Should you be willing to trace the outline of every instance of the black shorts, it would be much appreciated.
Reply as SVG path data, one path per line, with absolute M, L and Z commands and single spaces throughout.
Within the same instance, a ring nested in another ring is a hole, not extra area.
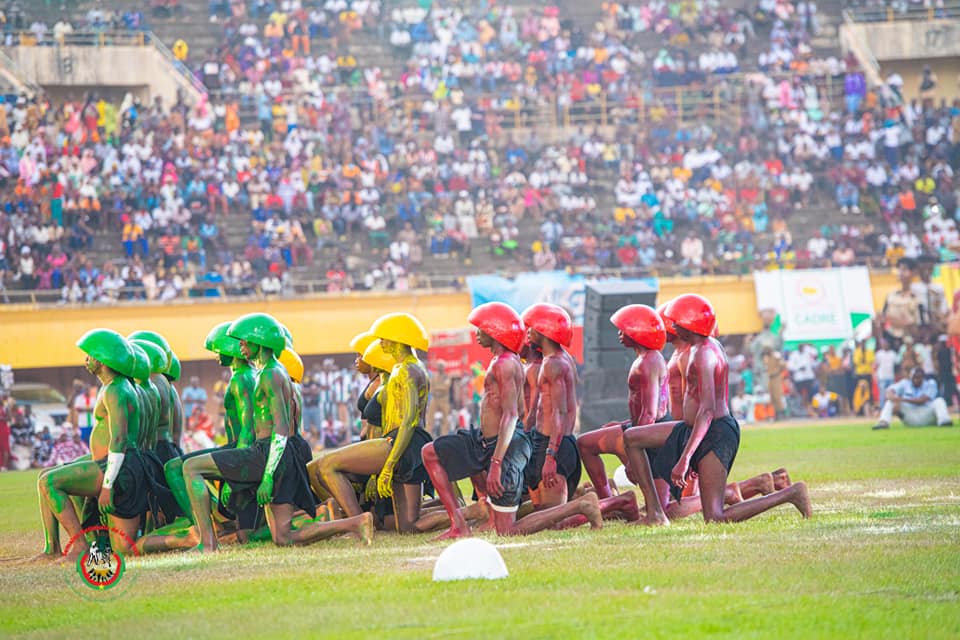
M 451 481 L 463 479 L 488 470 L 498 441 L 498 437 L 484 438 L 479 429 L 472 428 L 468 430 L 459 429 L 455 434 L 441 437 L 434 441 L 434 448 L 441 465 L 447 473 Z M 501 483 L 503 487 L 503 494 L 498 498 L 489 497 L 490 504 L 497 510 L 508 512 L 514 511 L 520 506 L 524 484 L 524 474 L 531 452 L 531 446 L 522 428 L 522 423 L 518 422 L 511 441 L 502 461 L 501 468 Z
M 432 441 L 432 437 L 422 428 L 416 427 L 408 445 L 401 455 L 394 468 L 393 477 L 394 482 L 405 484 L 419 484 L 424 483 L 429 484 L 430 480 L 422 461 L 421 450 L 428 443 Z M 395 429 L 385 435 L 386 438 L 395 439 L 400 429 Z
M 171 459 L 185 456 L 182 450 L 172 442 L 168 440 L 158 440 L 153 450 L 157 455 L 161 463 L 165 464 Z
M 290 438 L 293 444 L 294 452 L 304 465 L 309 464 L 313 458 L 313 452 L 308 442 L 298 433 Z
M 732 467 L 740 444 L 740 430 L 737 422 L 732 416 L 728 415 L 713 421 L 703 439 L 691 458 L 691 470 L 698 471 L 700 461 L 709 453 L 714 453 L 729 474 Z M 673 468 L 681 457 L 692 432 L 692 427 L 681 421 L 673 429 L 664 445 L 660 448 L 656 458 L 651 464 L 654 477 L 669 480 Z
M 223 449 L 212 452 L 211 456 L 219 471 L 222 478 L 231 485 L 232 495 L 229 507 L 232 512 L 237 513 L 247 507 L 251 501 L 256 502 L 256 492 L 263 477 L 272 438 L 260 438 L 247 448 L 237 448 Z M 296 436 L 288 439 L 274 474 L 273 504 L 291 504 L 307 512 L 311 517 L 315 517 L 316 509 L 316 501 L 310 488 L 305 465 L 297 451 Z
M 220 482 L 217 497 L 218 505 L 217 511 L 226 518 L 232 520 L 237 520 L 239 529 L 255 529 L 266 522 L 263 512 L 263 508 L 258 505 L 255 499 L 251 500 L 244 498 L 238 501 L 231 496 L 229 503 L 221 498 L 225 482 Z M 204 449 L 185 454 L 180 458 L 185 461 L 203 455 L 211 454 L 215 452 L 236 448 L 236 443 L 231 443 L 218 447 Z
M 581 460 L 574 436 L 570 435 L 562 437 L 555 459 L 557 467 L 557 472 L 567 480 L 568 498 L 572 496 L 579 486 L 582 470 Z M 532 490 L 537 488 L 541 481 L 542 469 L 549 441 L 549 437 L 537 431 L 530 431 L 527 435 L 531 442 L 532 454 L 525 472 L 525 483 L 528 489 Z
M 128 449 L 112 489 L 115 516 L 124 519 L 139 518 L 147 509 L 147 502 L 149 481 L 141 453 L 136 449 Z M 93 461 L 99 466 L 104 473 L 107 467 L 107 458 Z M 94 508 L 97 508 L 97 498 L 91 498 Z
M 164 471 L 164 465 L 156 451 L 148 449 L 141 452 L 148 481 L 149 493 L 148 497 L 149 509 L 156 517 L 161 510 L 167 523 L 171 523 L 179 516 L 184 515 L 169 488 Z
M 657 457 L 660 451 L 660 448 L 654 447 L 645 449 L 654 479 L 660 478 L 669 482 L 669 472 L 665 478 L 662 478 L 657 474 L 657 470 L 653 464 Z M 657 423 L 664 423 L 674 421 L 669 412 L 655 422 Z M 628 420 L 622 427 L 623 431 L 625 431 L 633 426 Z

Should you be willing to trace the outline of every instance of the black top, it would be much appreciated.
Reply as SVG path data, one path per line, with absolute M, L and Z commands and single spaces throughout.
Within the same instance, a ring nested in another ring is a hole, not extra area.
M 365 404 L 361 412 L 362 417 L 370 425 L 376 427 L 382 427 L 382 408 L 379 399 L 379 388 Z
M 366 395 L 367 391 L 373 383 L 372 379 L 366 386 L 362 393 L 359 396 L 357 402 L 358 412 L 362 415 L 368 402 Z

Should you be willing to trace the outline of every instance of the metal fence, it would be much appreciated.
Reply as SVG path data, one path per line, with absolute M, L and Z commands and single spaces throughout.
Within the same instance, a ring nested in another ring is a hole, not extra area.
M 909 0 L 888 0 L 878 4 L 862 2 L 844 2 L 844 12 L 849 14 L 855 22 L 890 22 L 900 20 L 920 20 L 931 21 L 939 19 L 960 19 L 960 0 L 946 0 L 939 8 L 931 2 L 919 4 Z

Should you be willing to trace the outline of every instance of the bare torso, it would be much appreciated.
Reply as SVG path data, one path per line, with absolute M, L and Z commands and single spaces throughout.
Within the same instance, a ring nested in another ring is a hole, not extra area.
M 279 435 L 288 436 L 293 434 L 292 420 L 293 390 L 292 384 L 286 372 L 276 360 L 271 360 L 258 374 L 254 394 L 254 428 L 257 439 L 268 438 L 275 430 Z
M 656 421 L 660 412 L 660 392 L 667 379 L 667 366 L 660 351 L 648 350 L 635 359 L 628 374 L 628 406 L 630 411 L 631 423 L 636 426 L 650 424 Z
M 118 376 L 99 390 L 94 411 L 94 424 L 90 437 L 90 448 L 92 459 L 97 460 L 105 458 L 111 449 L 111 443 L 122 443 L 122 447 L 113 446 L 113 451 L 136 447 L 136 439 L 140 418 L 140 400 L 132 383 L 125 378 Z M 113 404 L 124 414 L 122 418 L 109 415 L 108 404 Z
M 575 421 L 576 401 L 575 373 L 566 355 L 561 353 L 544 356 L 538 379 L 539 398 L 536 430 L 549 437 L 559 430 L 566 436 L 568 427 L 572 433 L 572 421 Z M 573 400 L 574 415 L 569 416 L 571 396 Z
M 685 374 L 687 365 L 689 361 L 689 354 L 690 344 L 675 339 L 674 346 L 674 351 L 667 364 L 667 382 L 669 393 L 669 411 L 673 417 L 678 418 L 683 414 L 683 407 L 685 388 Z
M 425 424 L 429 394 L 429 374 L 420 362 L 413 356 L 401 362 L 402 367 L 395 367 L 388 381 L 383 398 L 383 425 L 385 433 L 398 428 L 410 419 L 414 428 L 418 427 L 423 428 Z M 413 396 L 408 393 L 408 385 L 416 391 Z M 411 401 L 407 401 L 411 396 L 416 398 Z M 412 402 L 412 406 L 408 406 L 408 402 Z
M 542 361 L 539 357 L 528 362 L 524 366 L 524 425 L 526 431 L 535 428 L 539 407 L 539 385 L 538 380 Z
M 523 390 L 525 378 L 523 367 L 518 356 L 511 352 L 504 352 L 494 357 L 488 367 L 484 381 L 484 393 L 480 401 L 480 428 L 485 438 L 491 438 L 498 435 L 505 410 L 505 403 L 513 398 L 517 417 L 524 414 L 524 397 Z
M 227 391 L 224 396 L 225 424 L 225 431 L 229 443 L 239 443 L 243 446 L 247 446 L 254 440 L 253 425 L 253 398 L 255 391 L 256 377 L 254 372 L 248 364 L 240 368 L 235 369 L 228 385 Z
M 702 343 L 694 345 L 690 349 L 685 379 L 686 389 L 683 398 L 683 420 L 691 426 L 695 424 L 698 415 L 709 411 L 711 420 L 729 415 L 728 398 L 728 365 L 725 353 L 721 345 L 714 338 L 706 338 Z

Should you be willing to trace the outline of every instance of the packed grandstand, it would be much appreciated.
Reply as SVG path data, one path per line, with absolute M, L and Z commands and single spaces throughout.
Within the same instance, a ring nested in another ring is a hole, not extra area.
M 79 35 L 155 31 L 204 90 L 200 100 L 144 103 L 130 95 L 9 93 L 0 112 L 0 299 L 74 303 L 228 295 L 291 295 L 297 292 L 459 286 L 463 273 L 567 269 L 590 274 L 742 274 L 758 269 L 856 265 L 894 266 L 900 258 L 931 254 L 946 261 L 960 245 L 953 171 L 960 147 L 960 102 L 935 98 L 938 78 L 928 70 L 915 88 L 895 73 L 872 85 L 852 54 L 843 57 L 837 33 L 841 4 L 780 0 L 734 3 L 704 1 L 539 5 L 520 2 L 382 3 L 376 0 L 243 0 L 162 2 L 68 2 L 60 12 L 32 2 L 7 2 L 2 15 L 6 46 L 50 46 Z M 859 3 L 854 9 L 870 18 L 880 5 Z

